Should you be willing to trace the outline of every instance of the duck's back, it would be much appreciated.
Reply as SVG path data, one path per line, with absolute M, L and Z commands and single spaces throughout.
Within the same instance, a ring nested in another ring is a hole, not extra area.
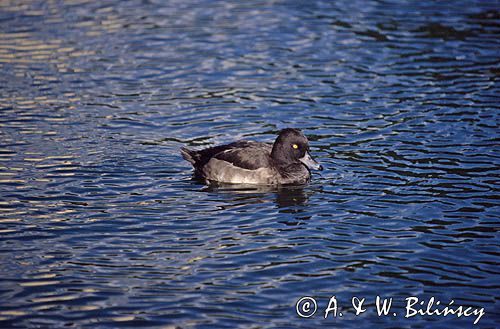
M 213 147 L 198 151 L 194 151 L 183 149 L 182 152 L 184 158 L 192 163 L 195 170 L 195 175 L 199 177 L 207 180 L 231 183 L 266 184 L 271 184 L 275 183 L 276 177 L 276 171 L 273 166 L 270 154 L 272 149 L 270 144 L 251 141 L 239 141 L 225 145 Z
M 227 148 L 219 152 L 212 157 L 213 158 L 228 162 L 239 168 L 250 170 L 256 170 L 260 168 L 267 168 L 272 166 L 271 159 L 271 154 L 272 146 L 268 144 L 264 143 L 249 141 L 240 141 L 232 144 L 229 144 Z

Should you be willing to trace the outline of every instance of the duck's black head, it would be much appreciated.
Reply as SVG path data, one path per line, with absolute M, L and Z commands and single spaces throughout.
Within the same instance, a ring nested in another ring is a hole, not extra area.
M 308 140 L 299 129 L 289 128 L 281 130 L 273 146 L 271 156 L 276 163 L 280 166 L 287 166 L 293 164 L 302 163 L 309 169 L 313 169 L 322 170 L 322 166 L 315 161 L 311 156 L 309 152 L 309 145 Z

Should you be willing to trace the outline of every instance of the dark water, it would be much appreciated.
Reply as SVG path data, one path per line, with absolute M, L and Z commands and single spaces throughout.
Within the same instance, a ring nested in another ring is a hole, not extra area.
M 498 1 L 89 1 L 15 1 L 0 2 L 0 327 L 60 328 L 64 327 L 253 328 L 381 328 L 443 328 L 472 327 L 477 316 L 405 316 L 406 297 L 414 296 L 426 302 L 433 296 L 444 305 L 485 308 L 477 327 L 500 328 L 499 141 L 500 6 Z M 179 146 L 202 147 L 244 138 L 270 142 L 283 127 L 299 127 L 310 137 L 312 152 L 326 169 L 306 187 L 280 189 L 250 188 L 209 188 L 192 181 L 190 167 L 178 154 Z M 316 315 L 301 319 L 296 313 L 296 302 L 303 296 L 315 297 L 318 307 Z M 376 316 L 375 296 L 395 299 L 389 316 Z M 330 296 L 335 296 L 343 316 L 323 318 Z M 350 300 L 354 296 L 365 299 L 366 312 L 356 316 Z

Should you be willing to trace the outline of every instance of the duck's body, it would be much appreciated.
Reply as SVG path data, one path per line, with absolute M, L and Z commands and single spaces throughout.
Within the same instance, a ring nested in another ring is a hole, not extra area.
M 310 176 L 309 167 L 316 169 L 322 168 L 310 157 L 307 138 L 297 129 L 288 128 L 281 131 L 273 146 L 265 143 L 250 141 L 238 141 L 227 145 L 217 146 L 197 151 L 181 148 L 182 156 L 193 165 L 195 177 L 210 182 L 218 182 L 240 184 L 259 184 L 270 185 L 303 184 L 309 182 Z

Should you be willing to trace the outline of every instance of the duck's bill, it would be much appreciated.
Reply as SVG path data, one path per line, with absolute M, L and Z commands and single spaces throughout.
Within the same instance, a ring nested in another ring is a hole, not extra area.
M 319 170 L 323 170 L 323 167 L 317 162 L 313 159 L 309 153 L 310 152 L 306 152 L 304 156 L 298 160 L 301 161 L 304 165 L 310 169 Z

